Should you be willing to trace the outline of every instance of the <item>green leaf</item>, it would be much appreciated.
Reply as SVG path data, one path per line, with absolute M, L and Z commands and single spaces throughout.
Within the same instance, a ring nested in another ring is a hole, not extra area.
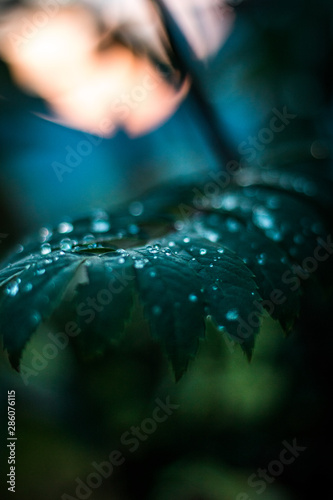
M 38 253 L 24 260 L 25 268 L 18 276 L 13 276 L 11 280 L 4 282 L 1 288 L 0 309 L 0 331 L 4 339 L 4 347 L 8 352 L 11 363 L 17 370 L 22 352 L 26 344 L 41 322 L 48 319 L 61 302 L 66 289 L 78 268 L 84 259 L 75 255 L 56 252 L 46 259 Z M 0 276 L 5 273 L 1 271 Z
M 233 252 L 224 246 L 215 244 L 197 236 L 171 235 L 168 245 L 172 244 L 173 251 L 185 260 L 188 267 L 194 270 L 201 281 L 203 294 L 205 299 L 206 314 L 211 316 L 221 331 L 226 331 L 233 339 L 239 343 L 250 359 L 254 345 L 254 339 L 259 330 L 259 321 L 254 325 L 248 323 L 255 310 L 261 317 L 260 296 L 257 291 L 257 285 L 253 279 L 253 275 L 241 259 Z
M 196 354 L 200 339 L 204 338 L 206 317 L 210 317 L 215 325 L 237 342 L 250 358 L 264 309 L 288 331 L 292 328 L 300 310 L 300 294 L 310 275 L 319 275 L 323 284 L 331 281 L 331 271 L 321 263 L 317 273 L 307 270 L 305 264 L 312 255 L 319 241 L 329 235 L 330 221 L 328 193 L 329 181 L 322 202 L 318 190 L 321 184 L 315 176 L 297 180 L 297 175 L 283 174 L 282 183 L 276 182 L 275 175 L 254 172 L 235 176 L 224 190 L 218 189 L 210 196 L 204 184 L 197 188 L 184 179 L 174 188 L 169 186 L 160 188 L 143 197 L 142 202 L 134 201 L 114 214 L 98 211 L 77 221 L 64 221 L 55 228 L 42 228 L 35 238 L 17 249 L 0 270 L 0 331 L 13 366 L 18 367 L 22 352 L 34 331 L 52 315 L 77 322 L 80 333 L 72 342 L 83 360 L 102 354 L 117 343 L 131 315 L 135 292 L 143 304 L 153 340 L 158 341 L 171 362 L 178 379 L 186 369 L 189 361 Z
M 278 320 L 285 331 L 290 332 L 300 312 L 300 288 L 293 289 L 287 279 L 294 274 L 292 265 L 287 255 L 277 244 L 266 237 L 255 227 L 244 223 L 226 214 L 213 213 L 196 216 L 193 220 L 191 228 L 203 237 L 212 238 L 235 252 L 252 272 L 254 276 L 261 296 L 264 300 L 263 304 L 273 318 Z
M 227 191 L 212 202 L 214 206 L 211 210 L 231 214 L 245 223 L 251 223 L 265 234 L 267 238 L 275 242 L 289 255 L 290 259 L 301 264 L 304 259 L 312 255 L 317 244 L 318 235 L 323 238 L 327 237 L 328 231 L 321 215 L 309 204 L 291 195 L 254 186 Z
M 102 257 L 92 256 L 83 263 L 86 279 L 79 283 L 74 293 L 74 303 L 78 326 L 80 330 L 79 336 L 74 340 L 84 359 L 94 357 L 98 354 L 103 354 L 108 347 L 116 344 L 130 315 L 133 304 L 133 296 L 135 276 L 132 259 L 118 252 L 105 253 Z
M 153 338 L 161 342 L 173 364 L 177 380 L 178 380 L 186 368 L 190 357 L 194 357 L 197 351 L 199 338 L 204 338 L 204 306 L 200 282 L 195 273 L 188 267 L 184 266 L 184 261 L 167 247 L 163 248 L 158 244 L 153 247 L 149 246 L 135 251 L 135 267 L 138 285 L 139 295 L 145 306 L 145 311 L 150 323 Z

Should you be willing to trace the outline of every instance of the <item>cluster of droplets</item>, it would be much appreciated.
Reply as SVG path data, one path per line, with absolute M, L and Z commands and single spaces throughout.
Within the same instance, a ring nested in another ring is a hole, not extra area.
M 260 254 L 256 256 L 257 261 L 259 265 L 263 265 L 264 266 L 267 262 L 267 254 L 265 253 L 260 253 Z
M 33 286 L 30 282 L 26 283 L 24 281 L 22 282 L 21 278 L 15 278 L 8 283 L 4 290 L 5 294 L 10 297 L 14 297 L 20 292 L 24 293 L 28 293 L 32 291 L 33 287 Z M 42 269 L 41 267 L 40 269 L 36 269 L 36 274 L 38 275 Z
M 134 267 L 137 269 L 143 269 L 149 262 L 149 260 L 145 258 L 138 258 L 134 257 Z
M 153 244 L 155 245 L 146 245 L 145 250 L 156 260 L 160 254 L 160 256 L 165 256 L 169 257 L 173 255 L 171 254 L 176 252 L 172 252 L 170 246 L 174 246 L 171 241 L 171 245 L 167 246 L 163 246 L 158 243 Z
M 123 249 L 119 249 L 113 254 L 113 258 L 115 258 L 118 265 L 122 265 L 126 264 L 128 259 L 130 256 L 129 252 Z
M 298 193 L 304 194 L 307 196 L 312 197 L 316 195 L 318 190 L 316 185 L 312 181 L 305 177 L 297 175 L 297 176 L 286 173 L 281 174 L 281 172 L 275 171 L 264 171 L 261 175 L 262 180 L 268 184 L 277 185 L 284 189 L 294 191 Z

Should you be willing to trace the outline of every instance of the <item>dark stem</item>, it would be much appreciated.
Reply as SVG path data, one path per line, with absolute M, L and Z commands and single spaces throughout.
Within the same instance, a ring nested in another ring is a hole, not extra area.
M 190 101 L 195 107 L 199 114 L 200 118 L 199 123 L 204 129 L 204 134 L 207 135 L 212 148 L 222 168 L 229 161 L 234 160 L 238 160 L 238 155 L 231 147 L 215 110 L 213 106 L 207 99 L 205 91 L 202 87 L 198 73 L 199 71 L 205 71 L 203 65 L 197 60 L 189 43 L 177 23 L 169 9 L 165 4 L 164 0 L 155 0 L 156 5 L 158 6 L 169 41 L 171 49 L 171 54 L 169 50 L 170 59 L 175 69 L 179 70 L 183 78 L 190 75 L 191 83 L 191 88 L 189 94 Z M 198 65 L 195 70 L 194 64 Z

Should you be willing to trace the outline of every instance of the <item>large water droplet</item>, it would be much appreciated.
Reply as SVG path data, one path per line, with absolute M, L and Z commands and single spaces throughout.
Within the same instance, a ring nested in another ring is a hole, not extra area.
M 231 210 L 235 209 L 237 207 L 238 201 L 237 197 L 231 194 L 224 196 L 224 198 L 222 200 L 222 207 L 228 211 Z
M 85 244 L 94 243 L 96 239 L 92 234 L 87 234 L 89 235 L 84 236 L 82 240 L 83 243 Z
M 144 211 L 144 207 L 142 203 L 137 201 L 136 202 L 132 202 L 129 207 L 129 213 L 133 216 L 137 216 L 135 217 L 142 215 L 142 214 Z
M 269 229 L 273 228 L 274 224 L 273 218 L 272 217 L 268 210 L 264 209 L 266 208 L 261 206 L 259 207 L 255 207 L 253 215 L 253 220 L 254 224 L 263 229 Z
M 16 296 L 19 290 L 19 282 L 16 280 L 9 283 L 6 288 L 5 291 L 6 294 L 13 297 Z
M 92 222 L 91 229 L 94 232 L 102 233 L 106 232 L 110 230 L 110 223 L 106 220 L 96 220 Z
M 20 244 L 19 244 L 15 246 L 14 251 L 17 254 L 22 253 L 24 250 L 24 246 Z
M 58 232 L 61 234 L 67 234 L 72 232 L 74 228 L 72 224 L 69 222 L 63 222 L 59 224 L 58 228 Z
M 45 242 L 49 240 L 52 236 L 53 233 L 52 232 L 49 228 L 43 227 L 39 230 L 40 241 L 43 242 Z
M 64 238 L 66 239 L 61 240 L 60 245 L 60 249 L 63 251 L 68 251 L 72 250 L 73 244 L 72 240 L 68 238 Z
M 186 242 L 186 244 L 190 243 L 190 238 L 189 237 L 185 237 L 183 240 L 185 244 Z
M 47 255 L 47 254 L 51 253 L 52 249 L 51 245 L 47 243 L 46 243 L 41 246 L 41 254 L 43 255 Z
M 176 230 L 179 231 L 183 230 L 185 226 L 185 223 L 182 221 L 176 221 L 174 225 Z
M 202 256 L 207 254 L 207 250 L 203 248 L 201 248 L 199 252 Z

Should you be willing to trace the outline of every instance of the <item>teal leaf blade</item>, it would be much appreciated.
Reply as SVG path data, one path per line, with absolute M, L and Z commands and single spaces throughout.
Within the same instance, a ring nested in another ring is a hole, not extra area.
M 116 345 L 130 316 L 133 305 L 134 284 L 135 276 L 133 262 L 127 253 L 115 252 L 107 253 L 102 256 L 92 256 L 84 262 L 84 266 L 86 277 L 77 287 L 74 293 L 73 303 L 75 310 L 74 314 L 80 331 L 79 336 L 75 339 L 75 343 L 81 354 L 86 359 L 93 358 L 97 355 L 102 354 L 111 346 Z
M 172 235 L 165 241 L 168 245 L 172 244 L 173 251 L 184 260 L 188 267 L 192 269 L 200 279 L 205 300 L 205 310 L 207 316 L 211 316 L 219 329 L 228 333 L 230 337 L 240 344 L 247 356 L 251 359 L 255 336 L 259 332 L 260 321 L 253 325 L 248 322 L 256 312 L 259 319 L 261 315 L 261 298 L 251 272 L 237 255 L 224 246 L 212 243 L 194 234 L 189 237 L 182 235 Z
M 300 312 L 300 285 L 296 289 L 292 279 L 294 275 L 292 265 L 285 251 L 280 248 L 276 243 L 268 238 L 252 225 L 248 225 L 226 214 L 214 213 L 197 215 L 193 220 L 191 226 L 199 235 L 214 238 L 218 242 L 235 252 L 252 272 L 255 277 L 259 293 L 263 300 L 263 304 L 273 318 L 278 320 L 287 334 L 292 328 Z
M 4 342 L 4 347 L 7 351 L 12 365 L 18 370 L 21 354 L 31 336 L 41 323 L 49 318 L 61 302 L 67 287 L 84 259 L 77 256 L 56 251 L 50 258 L 45 259 L 39 253 L 27 260 L 26 269 L 18 276 L 9 281 L 1 288 L 0 311 L 0 332 L 3 336 Z
M 167 248 L 161 248 L 158 244 L 154 247 L 148 247 L 136 250 L 134 256 L 136 257 L 135 266 L 139 295 L 145 307 L 146 314 L 150 322 L 152 337 L 161 343 L 172 363 L 177 380 L 179 379 L 187 367 L 189 359 L 197 353 L 199 339 L 204 337 L 204 306 L 200 282 L 193 271 L 184 265 L 184 261 Z

